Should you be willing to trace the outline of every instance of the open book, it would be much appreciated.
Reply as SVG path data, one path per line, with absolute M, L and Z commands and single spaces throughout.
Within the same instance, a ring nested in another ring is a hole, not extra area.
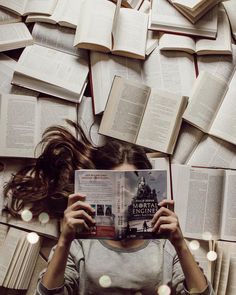
M 16 22 L 18 23 L 14 23 L 4 24 L 0 25 L 0 52 L 4 51 L 11 50 L 23 47 L 28 46 L 33 44 L 33 38 L 25 24 L 20 22 Z
M 124 57 L 114 56 L 107 54 L 96 52 L 90 52 L 90 63 L 91 67 L 90 76 L 90 81 L 94 105 L 95 114 L 103 112 L 107 101 L 112 83 L 115 75 L 121 76 L 130 80 L 146 84 L 151 87 L 153 87 L 174 93 L 188 96 L 190 93 L 196 77 L 193 56 L 184 52 L 160 52 L 159 48 L 156 48 L 145 61 L 137 61 Z
M 163 152 L 172 154 L 181 123 L 182 115 L 187 103 L 187 98 L 176 94 L 154 89 L 148 86 L 119 77 L 115 76 L 109 97 L 102 119 L 99 131 L 102 134 L 139 145 Z
M 75 37 L 74 44 L 76 47 L 105 52 L 112 52 L 113 54 L 127 56 L 132 58 L 145 59 L 148 19 L 148 15 L 144 13 L 128 8 L 120 8 L 120 1 L 118 1 L 117 5 L 107 0 L 85 0 L 81 6 L 81 11 Z
M 52 125 L 60 124 L 68 127 L 64 119 L 70 119 L 74 121 L 76 120 L 76 107 L 74 104 L 55 99 L 42 97 L 38 99 L 33 96 L 14 95 L 6 94 L 1 96 L 0 97 L 0 134 L 1 138 L 0 147 L 0 156 L 9 157 L 20 157 L 33 158 L 37 155 L 34 152 L 36 146 L 41 139 L 42 134 L 46 128 Z
M 5 9 L 0 9 L 0 24 L 3 25 L 1 24 L 6 24 L 19 22 L 23 19 L 19 16 L 14 14 L 9 11 L 3 10 Z
M 0 0 L 0 6 L 15 13 L 19 15 L 25 15 L 35 13 L 41 13 L 51 15 L 56 5 L 57 1 L 58 0 L 49 0 L 45 1 L 39 0 Z
M 173 197 L 175 201 L 175 211 L 178 215 L 183 233 L 185 237 L 201 239 L 206 231 L 212 233 L 212 239 L 220 239 L 236 241 L 236 225 L 234 217 L 236 213 L 235 206 L 235 196 L 236 190 L 235 186 L 236 180 L 236 171 L 216 169 L 199 168 L 195 168 L 185 165 L 172 164 L 172 179 Z
M 232 54 L 231 37 L 230 25 L 226 14 L 224 10 L 219 10 L 218 17 L 218 30 L 216 40 L 212 40 L 200 38 L 196 40 L 190 37 L 181 35 L 167 34 L 163 34 L 159 40 L 159 44 L 160 50 L 176 50 L 185 51 L 191 53 L 195 53 L 199 55 L 212 54 Z
M 31 244 L 27 239 L 27 232 L 17 229 L 10 227 L 7 233 L 7 236 L 0 249 L 1 253 L 0 258 L 0 286 L 13 289 L 20 289 L 25 290 L 28 288 L 30 281 L 35 265 L 36 261 L 38 257 L 41 244 L 41 238 L 37 243 Z
M 202 131 L 186 122 L 183 122 L 180 130 L 178 138 L 172 158 L 172 163 L 185 164 L 193 166 L 209 167 L 222 168 L 227 168 L 236 169 L 236 154 L 235 145 L 220 139 L 203 133 Z
M 151 222 L 154 215 L 159 208 L 158 203 L 167 197 L 167 170 L 144 170 L 128 171 L 106 170 L 77 170 L 75 173 L 75 192 L 79 192 L 86 195 L 86 201 L 94 208 L 95 212 L 94 217 L 96 221 L 96 225 L 88 232 L 79 233 L 80 237 L 97 238 L 108 238 L 117 240 L 127 238 L 145 239 L 146 238 L 159 238 L 160 236 L 153 232 Z
M 173 4 L 175 8 L 179 11 L 188 19 L 193 23 L 195 23 L 204 15 L 211 9 L 218 4 L 222 0 L 192 0 L 188 1 L 184 0 L 167 0 L 172 4 Z
M 155 30 L 178 33 L 182 34 L 212 38 L 216 38 L 217 28 L 217 15 L 218 7 L 215 7 L 204 16 L 195 24 L 193 24 L 188 20 L 179 12 L 166 0 L 153 0 L 152 5 L 151 17 L 150 22 L 150 29 Z
M 87 84 L 88 66 L 88 59 L 86 51 L 73 48 L 74 30 L 48 24 L 37 24 L 34 28 L 32 33 L 36 44 L 25 49 L 19 59 L 15 71 L 13 78 L 12 83 L 16 85 L 21 86 L 57 97 L 74 102 L 80 102 Z
M 197 79 L 192 93 L 189 98 L 190 102 L 184 113 L 183 118 L 204 132 L 215 136 L 232 143 L 236 145 L 236 137 L 235 116 L 236 102 L 235 98 L 236 92 L 236 74 L 234 74 L 229 84 L 223 80 L 207 72 L 201 72 Z
M 125 7 L 135 9 L 135 10 L 139 9 L 144 0 L 122 0 L 121 5 Z M 113 1 L 115 3 L 116 3 L 120 0 L 110 0 Z
M 226 1 L 222 2 L 223 5 L 227 13 L 231 26 L 233 36 L 236 41 L 236 1 L 234 0 L 228 0 L 230 1 Z
M 42 22 L 54 24 L 58 24 L 65 27 L 74 28 L 74 30 L 77 26 L 78 21 L 81 8 L 81 6 L 82 0 L 58 0 L 55 8 L 52 14 L 53 15 L 48 16 L 43 14 L 33 14 L 28 16 L 26 20 L 27 24 L 29 22 Z

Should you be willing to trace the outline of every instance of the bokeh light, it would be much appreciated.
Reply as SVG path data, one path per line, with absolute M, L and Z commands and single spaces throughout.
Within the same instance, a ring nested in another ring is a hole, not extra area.
M 23 221 L 28 222 L 32 220 L 33 216 L 32 212 L 28 209 L 24 209 L 21 213 L 21 217 Z
M 170 295 L 171 294 L 171 290 L 169 286 L 165 285 L 161 285 L 158 289 L 157 294 L 160 295 Z
M 33 232 L 27 234 L 27 238 L 28 242 L 32 244 L 36 244 L 39 240 L 39 235 L 37 233 Z
M 191 240 L 193 241 L 190 241 L 189 246 L 190 250 L 196 251 L 197 250 L 200 248 L 200 244 L 199 241 L 195 240 Z
M 206 233 L 205 231 L 202 235 L 203 240 L 212 240 L 212 234 L 211 233 L 206 231 Z
M 100 277 L 99 282 L 100 286 L 104 288 L 107 288 L 111 286 L 111 279 L 108 275 L 104 275 Z
M 217 258 L 217 253 L 214 251 L 209 251 L 207 254 L 207 259 L 210 261 L 215 261 Z
M 49 222 L 50 218 L 48 214 L 49 213 L 43 212 L 39 214 L 41 215 L 38 216 L 38 221 L 39 219 L 40 223 L 45 224 Z

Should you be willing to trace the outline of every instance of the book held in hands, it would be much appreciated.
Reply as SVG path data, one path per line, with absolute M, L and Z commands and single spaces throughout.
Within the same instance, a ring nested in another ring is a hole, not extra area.
M 77 170 L 75 173 L 75 192 L 78 192 L 86 196 L 86 202 L 90 204 L 95 211 L 94 216 L 96 223 L 89 231 L 83 231 L 79 232 L 79 236 L 85 238 L 107 238 L 117 240 L 127 238 L 132 238 L 136 239 L 143 238 L 157 238 L 161 236 L 153 232 L 151 221 L 154 215 L 159 208 L 158 203 L 167 197 L 167 170 L 145 170 L 127 171 L 105 170 Z

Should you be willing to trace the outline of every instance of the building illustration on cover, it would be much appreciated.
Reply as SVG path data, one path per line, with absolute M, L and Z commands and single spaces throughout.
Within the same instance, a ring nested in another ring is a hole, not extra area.
M 149 238 L 153 235 L 152 230 L 151 221 L 154 215 L 159 208 L 158 203 L 162 200 L 166 198 L 167 190 L 167 171 L 148 171 L 136 171 L 126 177 L 126 182 L 125 187 L 126 187 L 124 195 L 125 205 L 125 227 L 122 228 L 122 236 L 131 237 Z

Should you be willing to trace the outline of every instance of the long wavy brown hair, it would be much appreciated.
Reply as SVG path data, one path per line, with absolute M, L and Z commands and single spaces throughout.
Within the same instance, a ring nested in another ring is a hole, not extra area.
M 36 216 L 43 212 L 49 213 L 51 217 L 61 217 L 67 205 L 67 198 L 69 194 L 73 193 L 74 185 L 74 171 L 78 169 L 112 169 L 121 164 L 126 163 L 134 165 L 138 169 L 151 169 L 151 165 L 143 148 L 130 144 L 121 141 L 109 139 L 106 144 L 100 147 L 96 147 L 86 136 L 82 128 L 76 123 L 67 120 L 68 123 L 75 129 L 78 139 L 67 129 L 61 126 L 53 126 L 47 129 L 44 133 L 41 141 L 42 151 L 41 155 L 36 159 L 35 163 L 28 166 L 16 173 L 5 187 L 4 191 L 4 195 L 8 200 L 8 205 L 6 209 L 12 216 L 19 216 L 19 212 L 26 206 L 30 206 L 33 216 Z

